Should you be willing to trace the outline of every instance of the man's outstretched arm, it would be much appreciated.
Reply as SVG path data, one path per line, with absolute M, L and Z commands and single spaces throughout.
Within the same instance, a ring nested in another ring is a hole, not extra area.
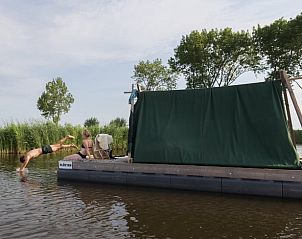
M 20 171 L 23 171 L 25 169 L 31 158 L 27 156 L 26 157 L 26 158 L 22 165 L 21 164 Z

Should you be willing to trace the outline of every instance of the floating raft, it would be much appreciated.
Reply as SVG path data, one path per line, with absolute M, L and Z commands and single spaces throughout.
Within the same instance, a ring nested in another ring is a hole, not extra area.
M 302 170 L 271 169 L 253 168 L 226 167 L 208 166 L 180 165 L 154 164 L 127 163 L 127 158 L 119 158 L 112 160 L 72 160 L 68 161 L 64 160 L 59 161 L 58 176 L 58 180 L 68 180 L 88 182 L 126 185 L 175 189 L 200 191 L 264 196 L 269 196 L 283 198 L 302 198 Z

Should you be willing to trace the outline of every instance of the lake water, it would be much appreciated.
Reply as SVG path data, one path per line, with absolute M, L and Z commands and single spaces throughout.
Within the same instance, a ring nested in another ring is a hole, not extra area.
M 0 191 L 1 195 L 0 214 L 0 238 L 139 238 L 245 238 L 302 238 L 302 200 L 284 200 L 273 198 L 254 197 L 203 193 L 195 192 L 151 189 L 108 185 L 62 182 L 58 182 L 56 172 L 58 159 L 62 159 L 62 155 L 47 155 L 35 160 L 29 164 L 29 172 L 25 181 L 14 171 L 19 165 L 17 157 L 0 157 Z M 302 154 L 302 147 L 298 147 L 301 156 Z

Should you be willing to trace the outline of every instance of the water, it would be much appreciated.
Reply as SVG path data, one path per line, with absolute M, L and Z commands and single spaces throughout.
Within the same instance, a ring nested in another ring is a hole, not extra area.
M 277 238 L 302 238 L 302 203 L 298 200 L 284 200 L 273 198 L 253 197 L 213 194 L 194 192 L 151 189 L 106 185 L 64 182 L 58 182 L 56 174 L 57 162 L 63 155 L 47 155 L 39 158 L 30 163 L 28 176 L 22 179 L 14 170 L 19 166 L 18 159 L 12 156 L 0 159 L 0 190 L 1 194 L 0 215 L 0 238 L 139 238 Z M 302 155 L 302 147 L 299 147 L 300 155 Z

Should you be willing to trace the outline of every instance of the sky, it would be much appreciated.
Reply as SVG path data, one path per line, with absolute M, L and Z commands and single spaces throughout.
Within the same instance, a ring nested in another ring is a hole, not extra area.
M 269 24 L 282 17 L 286 19 L 293 18 L 302 12 L 302 0 L 256 0 L 250 1 L 236 0 L 126 0 L 0 0 L 0 125 L 9 122 L 21 122 L 43 119 L 37 107 L 37 101 L 45 89 L 46 83 L 60 76 L 66 84 L 75 99 L 69 112 L 62 116 L 60 123 L 84 124 L 85 120 L 95 116 L 103 126 L 117 117 L 128 119 L 129 115 L 128 95 L 123 92 L 131 89 L 134 65 L 141 61 L 160 59 L 166 64 L 168 59 L 173 56 L 174 50 L 179 44 L 182 36 L 196 30 L 231 27 L 234 31 L 243 30 L 252 30 L 253 26 Z M 263 77 L 245 73 L 235 83 L 240 84 L 263 81 Z M 302 91 L 297 86 L 294 90 L 302 107 Z M 185 89 L 185 82 L 182 78 L 178 83 L 178 89 Z M 297 118 L 293 115 L 294 128 L 300 128 Z

